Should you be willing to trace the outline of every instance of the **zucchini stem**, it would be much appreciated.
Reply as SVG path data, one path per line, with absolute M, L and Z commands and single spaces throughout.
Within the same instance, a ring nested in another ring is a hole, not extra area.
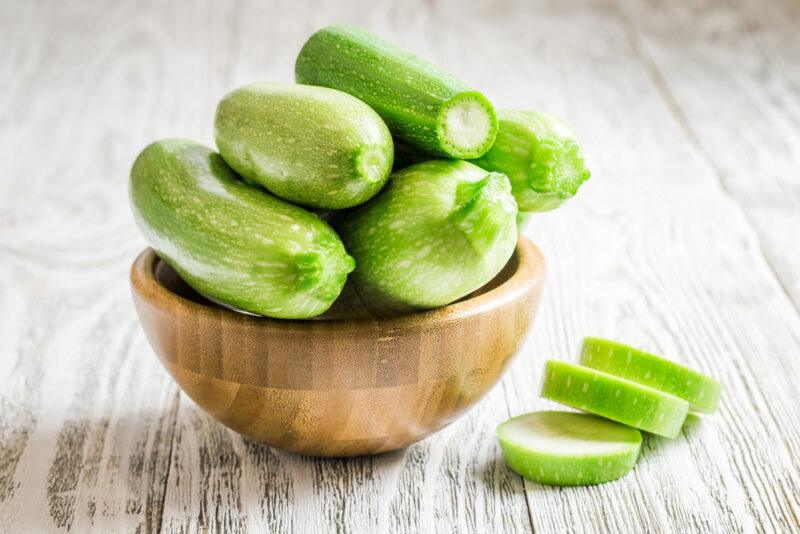
M 391 161 L 387 163 L 386 148 L 375 145 L 371 145 L 360 149 L 355 159 L 357 171 L 364 181 L 371 183 L 379 182 L 385 178 L 386 169 L 391 167 Z
M 504 226 L 511 225 L 516 230 L 515 222 L 516 206 L 511 203 L 503 201 L 503 193 L 507 193 L 506 177 L 499 173 L 488 173 L 485 177 L 475 182 L 460 184 L 456 194 L 456 207 L 451 215 L 451 219 L 477 253 L 483 255 L 492 249 L 497 241 L 504 233 Z M 514 211 L 509 218 L 509 210 Z

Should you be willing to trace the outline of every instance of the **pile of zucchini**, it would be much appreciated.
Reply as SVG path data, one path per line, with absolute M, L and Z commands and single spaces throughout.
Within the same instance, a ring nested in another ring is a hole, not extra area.
M 438 67 L 361 29 L 330 25 L 311 36 L 296 58 L 296 84 L 262 83 L 238 88 L 223 98 L 216 110 L 215 137 L 218 152 L 185 139 L 160 140 L 143 149 L 131 171 L 130 195 L 136 222 L 154 249 L 202 296 L 231 308 L 274 318 L 308 318 L 322 314 L 338 299 L 353 301 L 344 305 L 379 317 L 446 305 L 484 285 L 498 273 L 514 251 L 520 222 L 530 213 L 552 210 L 571 197 L 589 176 L 576 137 L 560 119 L 535 111 L 495 110 L 488 99 Z

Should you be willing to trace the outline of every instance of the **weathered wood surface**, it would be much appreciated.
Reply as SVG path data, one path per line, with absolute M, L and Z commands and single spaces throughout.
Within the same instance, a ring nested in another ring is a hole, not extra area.
M 389 3 L 355 2 L 58 2 L 11 0 L 0 3 L 0 391 L 0 531 L 113 531 L 484 532 L 645 531 L 660 532 L 800 531 L 800 277 L 800 4 L 795 0 L 587 1 Z M 582 136 L 595 175 L 575 200 L 555 213 L 537 217 L 529 231 L 549 261 L 545 300 L 531 338 L 502 384 L 462 420 L 410 449 L 374 458 L 330 461 L 297 457 L 247 442 L 209 419 L 177 390 L 152 354 L 135 319 L 127 285 L 127 267 L 143 245 L 127 209 L 126 172 L 137 151 L 154 138 L 180 135 L 210 142 L 214 104 L 227 90 L 252 80 L 290 80 L 294 55 L 309 32 L 325 23 L 345 21 L 363 25 L 434 59 L 488 92 L 499 106 L 535 107 L 565 116 Z M 691 424 L 676 441 L 648 440 L 635 472 L 620 481 L 591 488 L 557 489 L 525 483 L 502 466 L 492 428 L 508 416 L 549 405 L 535 396 L 542 364 L 547 357 L 570 357 L 587 333 L 614 337 L 674 356 L 724 380 L 726 389 L 719 414 Z

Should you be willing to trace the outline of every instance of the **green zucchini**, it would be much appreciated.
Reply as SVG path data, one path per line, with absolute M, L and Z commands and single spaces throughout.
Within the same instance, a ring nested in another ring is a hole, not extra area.
M 172 266 L 184 280 L 202 295 L 237 309 L 277 318 L 308 318 L 324 312 L 339 294 L 354 263 L 331 227 L 309 212 L 241 182 L 220 156 L 204 146 L 189 140 L 171 139 L 156 142 L 145 148 L 137 158 L 131 171 L 130 194 L 133 213 L 141 231 L 162 259 Z
M 581 351 L 581 364 L 607 373 L 625 378 L 671 394 L 690 402 L 690 410 L 697 412 L 712 413 L 716 410 L 722 391 L 722 384 L 716 380 L 684 366 L 630 346 L 613 341 L 594 337 L 585 337 Z
M 547 360 L 545 370 L 545 376 L 541 392 L 542 397 L 577 409 L 582 410 L 652 433 L 674 439 L 679 433 L 688 413 L 689 405 L 687 401 L 663 391 L 587 367 L 554 360 Z
M 391 171 L 393 156 L 393 146 L 390 133 L 383 121 L 369 106 L 348 94 L 328 88 L 288 84 L 261 83 L 242 87 L 228 94 L 218 105 L 216 115 L 216 144 L 223 159 L 248 182 L 262 186 L 282 199 L 308 207 L 327 209 L 347 208 L 364 202 L 376 194 L 384 185 Z
M 585 166 L 581 148 L 575 135 L 561 119 L 544 113 L 521 110 L 498 110 L 499 130 L 494 144 L 488 152 L 472 162 L 485 169 L 508 175 L 520 212 L 540 212 L 553 210 L 575 195 L 580 185 L 589 178 L 590 172 Z
M 436 160 L 413 165 L 393 174 L 386 188 L 370 202 L 338 215 L 334 223 L 348 251 L 355 257 L 358 266 L 351 276 L 349 284 L 361 302 L 372 314 L 380 316 L 445 305 L 466 295 L 488 282 L 500 271 L 512 254 L 516 243 L 516 206 L 506 177 L 499 173 L 488 172 L 466 161 Z
M 313 34 L 302 48 L 295 65 L 296 82 L 329 87 L 350 93 L 367 103 L 381 115 L 394 135 L 429 155 L 457 158 L 477 158 L 486 152 L 494 141 L 498 126 L 494 108 L 482 94 L 469 88 L 462 82 L 442 69 L 401 48 L 359 28 L 344 26 L 328 26 Z
M 549 485 L 564 486 L 576 486 L 601 483 L 617 479 L 631 471 L 638 457 L 643 437 L 639 430 L 591 414 L 549 411 L 541 411 L 515 417 L 498 426 L 496 432 L 508 466 L 526 479 Z

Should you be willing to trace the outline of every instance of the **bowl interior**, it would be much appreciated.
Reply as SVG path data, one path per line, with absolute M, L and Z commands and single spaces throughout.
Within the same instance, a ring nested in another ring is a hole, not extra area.
M 207 299 L 198 293 L 182 279 L 172 267 L 156 255 L 153 264 L 153 274 L 156 281 L 172 293 L 182 298 L 198 304 L 214 307 L 220 307 L 219 305 Z
M 526 282 L 522 277 L 531 274 L 521 272 L 520 256 L 524 253 L 531 257 L 529 251 L 520 250 L 525 245 L 521 242 L 517 247 L 514 253 L 501 271 L 490 281 L 483 286 L 448 306 L 406 314 L 405 317 L 418 316 L 437 311 L 464 311 L 476 298 L 495 292 L 513 279 L 518 282 Z M 152 263 L 152 276 L 155 282 L 172 294 L 180 298 L 202 306 L 220 309 L 243 315 L 254 316 L 246 312 L 237 312 L 210 300 L 195 291 L 189 284 L 184 281 L 170 265 L 155 254 Z M 325 312 L 323 315 L 310 319 L 336 322 L 344 320 L 349 321 L 375 321 L 375 318 L 366 319 Z M 534 259 L 541 260 L 537 249 L 528 241 L 528 245 L 535 250 Z M 383 320 L 391 320 L 391 317 Z

